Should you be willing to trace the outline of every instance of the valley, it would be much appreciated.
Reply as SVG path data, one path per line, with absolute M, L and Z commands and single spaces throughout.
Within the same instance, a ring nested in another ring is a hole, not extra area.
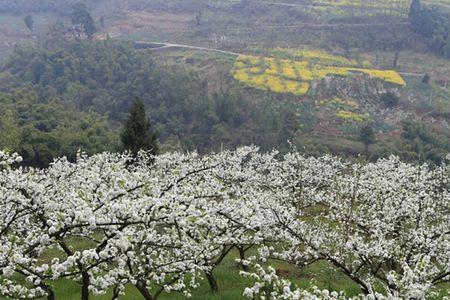
M 443 0 L 0 0 L 0 299 L 145 299 L 361 300 L 448 299 L 450 291 L 449 229 L 450 119 L 450 3 Z

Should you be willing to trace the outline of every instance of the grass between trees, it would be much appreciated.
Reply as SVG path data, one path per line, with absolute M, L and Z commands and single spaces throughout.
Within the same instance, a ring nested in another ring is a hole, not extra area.
M 243 295 L 244 289 L 252 284 L 252 280 L 239 274 L 242 268 L 236 261 L 239 257 L 238 251 L 234 248 L 219 266 L 213 272 L 219 286 L 219 293 L 213 293 L 206 279 L 201 281 L 199 288 L 192 290 L 192 298 L 188 298 L 181 293 L 162 293 L 159 299 L 164 300 L 178 300 L 187 299 L 210 300 L 229 300 L 246 299 Z M 340 291 L 345 290 L 349 296 L 360 294 L 359 287 L 340 274 L 328 264 L 323 262 L 316 263 L 301 270 L 290 264 L 277 261 L 269 261 L 266 265 L 271 265 L 276 269 L 279 276 L 290 280 L 302 288 L 309 288 L 313 284 L 324 289 Z M 71 280 L 65 279 L 60 279 L 56 283 L 54 288 L 56 299 L 61 300 L 65 300 L 80 299 L 81 294 L 79 284 Z M 127 285 L 125 295 L 118 299 L 144 299 L 139 292 L 133 285 Z M 89 241 L 74 238 L 70 241 L 74 249 L 80 250 L 88 248 L 90 245 Z M 54 250 L 50 250 L 45 253 L 41 259 L 43 263 L 47 262 L 56 257 L 63 256 L 62 253 Z M 107 294 L 101 295 L 91 294 L 90 300 L 110 300 L 112 297 L 112 290 L 109 290 Z M 247 255 L 255 255 L 256 251 L 250 250 Z M 0 300 L 12 300 L 9 298 L 5 298 L 0 296 Z

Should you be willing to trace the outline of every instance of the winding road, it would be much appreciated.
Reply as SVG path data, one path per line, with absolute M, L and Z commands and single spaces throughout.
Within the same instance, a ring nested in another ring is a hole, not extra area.
M 195 46 L 190 45 L 178 44 L 168 43 L 152 42 L 140 41 L 136 41 L 135 44 L 141 46 L 146 44 L 150 47 L 146 48 L 142 48 L 144 49 L 152 51 L 158 51 L 166 49 L 182 48 L 186 49 L 190 49 L 202 51 L 215 52 L 234 56 L 238 56 L 242 54 L 230 51 L 229 51 L 211 48 Z

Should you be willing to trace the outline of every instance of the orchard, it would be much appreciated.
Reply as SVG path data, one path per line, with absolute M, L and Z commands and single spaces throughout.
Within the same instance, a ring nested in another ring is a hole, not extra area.
M 394 157 L 373 163 L 351 162 L 333 157 L 307 158 L 295 151 L 282 155 L 276 151 L 264 153 L 253 147 L 245 147 L 208 155 L 176 153 L 155 156 L 142 152 L 135 158 L 127 154 L 104 153 L 88 157 L 80 152 L 75 164 L 62 157 L 46 169 L 21 168 L 19 155 L 0 152 L 0 296 L 16 299 L 58 298 L 54 291 L 55 283 L 62 278 L 78 282 L 82 300 L 89 299 L 91 295 L 112 292 L 113 300 L 123 296 L 127 286 L 134 286 L 144 299 L 156 300 L 163 293 L 181 292 L 188 298 L 203 280 L 208 282 L 212 291 L 217 292 L 220 285 L 213 272 L 234 249 L 238 251 L 241 276 L 251 278 L 254 283 L 241 292 L 244 297 L 251 299 L 422 299 L 441 296 L 450 281 L 450 165 L 444 164 L 438 167 L 407 164 Z M 359 287 L 360 295 L 349 297 L 342 291 L 330 291 L 317 288 L 302 289 L 278 274 L 270 264 L 279 260 L 300 269 L 321 261 L 326 262 Z M 82 247 L 73 244 L 74 239 L 83 240 Z

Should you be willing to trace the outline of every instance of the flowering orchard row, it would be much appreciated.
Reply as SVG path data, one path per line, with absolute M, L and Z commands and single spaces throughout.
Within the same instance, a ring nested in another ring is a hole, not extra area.
M 235 247 L 239 250 L 243 276 L 254 278 L 254 284 L 242 292 L 248 299 L 347 299 L 344 293 L 317 290 L 302 290 L 276 275 L 273 268 L 262 267 L 274 260 L 281 260 L 300 268 L 319 261 L 326 261 L 360 287 L 361 294 L 353 299 L 423 299 L 442 289 L 450 281 L 450 165 L 443 165 L 435 169 L 407 164 L 393 158 L 367 164 L 351 163 L 334 157 L 306 158 L 294 151 L 285 155 L 276 152 L 262 153 L 252 146 L 235 150 L 208 155 L 171 153 L 151 158 L 144 152 L 135 160 L 124 154 L 101 154 L 89 157 L 80 154 L 75 164 L 61 158 L 45 170 L 15 168 L 13 164 L 21 158 L 0 153 L 0 295 L 16 299 L 57 298 L 54 292 L 55 281 L 62 278 L 71 279 L 80 284 L 82 299 L 88 299 L 90 294 L 100 294 L 113 290 L 113 300 L 123 294 L 125 285 L 134 285 L 145 299 L 157 299 L 161 293 L 182 292 L 187 296 L 198 286 L 199 280 L 206 278 L 214 291 L 218 284 L 212 272 Z M 74 238 L 86 240 L 84 249 L 76 248 L 70 243 Z M 255 257 L 247 257 L 249 249 L 257 250 Z M 55 256 L 48 260 L 50 250 Z
M 331 55 L 321 51 L 301 50 L 297 51 L 286 49 L 275 49 L 272 53 L 276 56 L 287 56 L 294 59 L 284 59 L 272 57 L 262 57 L 246 55 L 242 55 L 237 58 L 232 71 L 233 77 L 240 82 L 244 84 L 258 89 L 271 91 L 277 93 L 289 93 L 297 95 L 304 95 L 309 91 L 311 82 L 316 82 L 331 76 L 354 77 L 362 75 L 377 79 L 398 86 L 403 86 L 406 84 L 404 80 L 396 71 L 390 70 L 378 70 L 365 67 L 362 68 L 357 66 L 357 62 L 342 57 Z

